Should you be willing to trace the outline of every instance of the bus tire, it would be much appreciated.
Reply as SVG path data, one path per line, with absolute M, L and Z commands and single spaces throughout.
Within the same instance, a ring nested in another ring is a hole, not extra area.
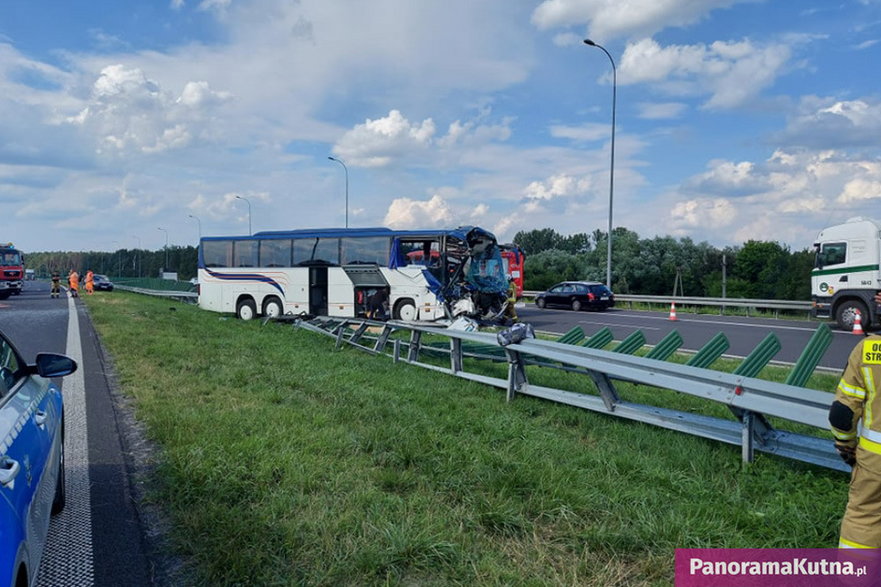
M 409 321 L 416 320 L 417 315 L 417 311 L 415 303 L 412 299 L 405 298 L 398 301 L 395 305 L 393 314 L 395 319 Z
M 282 303 L 277 297 L 271 297 L 264 301 L 263 308 L 263 316 L 269 318 L 277 318 L 283 314 Z
M 836 321 L 839 327 L 845 331 L 852 331 L 855 320 L 856 312 L 859 311 L 861 315 L 861 324 L 868 324 L 868 311 L 865 304 L 861 300 L 852 299 L 843 302 L 838 307 L 836 311 Z
M 240 319 L 245 321 L 253 319 L 256 315 L 256 306 L 253 300 L 249 298 L 244 298 L 239 301 L 236 308 L 236 316 Z

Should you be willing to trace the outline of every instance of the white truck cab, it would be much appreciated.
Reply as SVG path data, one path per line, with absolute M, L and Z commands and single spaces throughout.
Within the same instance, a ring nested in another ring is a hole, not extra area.
M 874 294 L 881 289 L 881 225 L 874 221 L 863 217 L 855 217 L 844 223 L 823 229 L 819 234 L 814 244 L 816 255 L 811 277 L 813 307 L 812 312 L 813 317 L 835 319 L 841 329 L 853 330 L 857 310 L 861 316 L 861 325 L 865 328 L 878 325 L 881 309 L 874 301 Z

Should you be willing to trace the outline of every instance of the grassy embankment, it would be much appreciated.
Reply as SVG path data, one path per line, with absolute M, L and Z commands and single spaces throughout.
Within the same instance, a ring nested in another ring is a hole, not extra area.
M 282 326 L 243 322 L 166 301 L 119 292 L 84 299 L 115 364 L 123 393 L 134 399 L 138 416 L 160 451 L 149 498 L 168 512 L 175 548 L 191 562 L 195 581 L 204 584 L 466 584 L 665 585 L 673 582 L 673 556 L 676 547 L 828 547 L 836 544 L 838 523 L 846 501 L 847 478 L 843 474 L 760 454 L 752 466 L 742 467 L 738 448 L 525 397 L 506 405 L 504 392 L 350 349 L 334 352 L 332 339 Z M 828 376 L 817 387 L 830 390 L 835 378 Z M 544 377 L 578 376 L 552 372 Z

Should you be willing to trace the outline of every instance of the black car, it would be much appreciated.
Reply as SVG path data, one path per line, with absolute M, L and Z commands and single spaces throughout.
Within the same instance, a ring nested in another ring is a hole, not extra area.
M 109 279 L 106 275 L 94 274 L 93 278 L 94 286 L 94 290 L 113 291 L 114 287 L 113 283 Z
M 586 309 L 603 311 L 615 305 L 614 294 L 603 284 L 598 282 L 576 281 L 567 281 L 555 285 L 546 291 L 538 295 L 535 300 L 536 306 L 542 308 L 553 306 L 568 307 L 575 311 Z

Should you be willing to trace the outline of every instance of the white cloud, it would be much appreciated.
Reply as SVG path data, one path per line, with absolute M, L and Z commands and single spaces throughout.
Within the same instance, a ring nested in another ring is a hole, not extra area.
M 809 96 L 802 99 L 794 117 L 789 121 L 785 130 L 775 135 L 775 139 L 790 147 L 804 147 L 818 149 L 875 146 L 881 133 L 881 103 L 877 100 L 860 99 L 844 101 L 833 98 L 821 98 Z
M 591 183 L 589 178 L 564 175 L 555 175 L 544 181 L 536 181 L 529 184 L 525 190 L 525 195 L 528 200 L 549 200 L 564 197 L 572 197 L 584 195 L 591 187 Z
M 618 73 L 618 84 L 652 83 L 669 94 L 681 96 L 695 96 L 710 95 L 704 106 L 708 108 L 729 108 L 741 105 L 773 83 L 791 57 L 791 49 L 785 44 L 758 46 L 749 41 L 733 42 L 715 42 L 709 45 L 673 45 L 663 48 L 653 39 L 647 38 L 628 45 L 621 58 Z
M 654 120 L 673 119 L 681 117 L 687 108 L 686 104 L 678 102 L 654 103 L 649 103 L 643 102 L 636 105 L 639 111 L 638 116 L 643 119 L 650 120 Z
M 348 163 L 365 167 L 376 167 L 388 165 L 393 159 L 425 149 L 429 146 L 436 130 L 434 122 L 430 118 L 416 124 L 411 123 L 397 110 L 392 110 L 386 117 L 374 120 L 368 119 L 362 124 L 356 126 L 342 137 L 332 151 Z
M 737 163 L 721 160 L 708 162 L 709 171 L 690 179 L 682 185 L 690 191 L 697 192 L 720 194 L 727 196 L 740 196 L 766 192 L 771 187 L 769 178 L 765 175 L 756 173 L 755 164 L 747 161 Z
M 419 227 L 423 228 L 444 227 L 452 225 L 454 220 L 454 213 L 445 199 L 440 194 L 436 194 L 426 201 L 421 201 L 408 198 L 398 198 L 393 200 L 389 207 L 385 216 L 384 225 L 393 228 L 409 228 Z
M 588 142 L 600 140 L 609 140 L 612 127 L 608 124 L 589 123 L 578 126 L 552 125 L 550 129 L 551 136 L 555 138 L 564 138 L 579 142 Z
M 478 148 L 489 143 L 507 140 L 511 133 L 507 120 L 497 125 L 455 121 L 449 125 L 447 135 L 436 136 L 436 125 L 431 118 L 418 122 L 410 122 L 399 110 L 391 110 L 387 116 L 379 119 L 368 119 L 344 134 L 333 148 L 333 152 L 348 164 L 363 167 L 383 167 L 402 160 L 417 162 L 430 156 L 431 165 L 442 165 L 445 159 L 459 160 L 455 154 L 457 150 Z
M 877 180 L 855 179 L 846 183 L 835 201 L 840 204 L 858 204 L 865 203 L 876 204 L 881 203 L 881 176 Z
M 674 227 L 678 229 L 686 228 L 691 229 L 698 228 L 711 230 L 728 226 L 735 222 L 738 216 L 736 207 L 729 200 L 718 198 L 706 198 L 689 200 L 677 203 L 670 212 L 670 219 Z
M 714 10 L 731 7 L 736 4 L 755 0 L 631 0 L 627 1 L 615 0 L 544 0 L 532 13 L 532 22 L 542 30 L 584 24 L 588 25 L 589 37 L 601 42 L 616 38 L 637 35 L 649 35 L 669 27 L 683 27 L 697 22 Z
M 158 83 L 147 78 L 141 70 L 118 64 L 105 67 L 93 85 L 89 104 L 76 115 L 68 118 L 68 122 L 80 126 L 94 134 L 99 146 L 97 152 L 141 152 L 147 154 L 185 147 L 191 142 L 211 108 L 228 99 L 229 95 L 224 92 L 212 92 L 206 82 L 193 82 L 187 83 L 181 96 L 176 98 L 168 92 L 162 90 Z

